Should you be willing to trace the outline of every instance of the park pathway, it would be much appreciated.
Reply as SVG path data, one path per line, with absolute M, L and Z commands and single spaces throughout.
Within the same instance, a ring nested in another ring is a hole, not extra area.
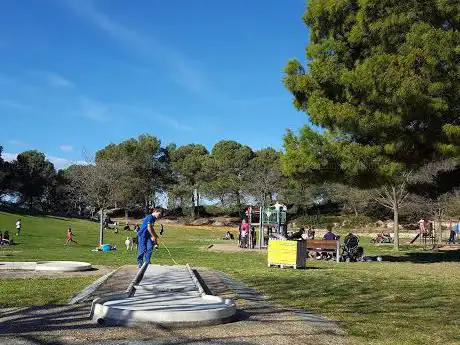
M 98 326 L 88 318 L 90 303 L 89 301 L 74 306 L 51 306 L 41 307 L 0 309 L 0 343 L 7 343 L 13 345 L 46 345 L 88 344 L 95 345 L 113 344 L 117 345 L 170 344 L 214 344 L 235 345 L 239 344 L 300 345 L 345 344 L 345 335 L 337 324 L 304 311 L 273 306 L 254 290 L 220 272 L 204 269 L 198 269 L 201 278 L 206 284 L 211 293 L 235 300 L 238 308 L 236 322 L 218 325 L 187 328 L 172 328 L 149 325 L 131 328 Z M 125 290 L 136 273 L 135 266 L 124 266 L 108 279 L 89 299 Z

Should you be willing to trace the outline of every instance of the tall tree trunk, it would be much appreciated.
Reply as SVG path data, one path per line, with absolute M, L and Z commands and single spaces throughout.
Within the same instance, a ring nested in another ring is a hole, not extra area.
M 200 215 L 200 195 L 198 190 L 196 188 L 196 203 L 197 209 L 196 211 L 199 218 Z
M 128 213 L 128 209 L 126 206 L 124 210 L 125 212 L 125 219 L 128 220 L 128 215 L 129 217 Z
M 399 209 L 397 204 L 395 204 L 395 206 L 393 210 L 394 220 L 394 224 L 393 228 L 394 232 L 394 249 L 395 251 L 399 251 Z
M 395 251 L 399 251 L 399 206 L 400 200 L 397 198 L 399 197 L 394 186 L 392 186 L 391 193 L 393 207 L 394 225 L 393 223 L 394 237 L 394 249 Z
M 191 199 L 192 203 L 191 212 L 191 217 L 195 218 L 195 212 L 196 208 L 195 203 L 195 192 L 193 189 L 192 193 L 192 197 Z
M 359 214 L 356 206 L 356 204 L 352 203 L 352 207 L 356 218 L 357 216 L 358 218 Z
M 103 224 L 104 220 L 103 213 L 103 208 L 101 208 L 100 211 L 100 233 L 99 242 L 99 246 L 102 246 L 104 239 L 104 228 Z
M 237 191 L 235 193 L 237 208 L 240 209 L 241 207 L 240 193 L 241 192 Z

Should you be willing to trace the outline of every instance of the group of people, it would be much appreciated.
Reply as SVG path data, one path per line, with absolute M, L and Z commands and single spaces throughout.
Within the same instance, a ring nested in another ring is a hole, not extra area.
M 127 222 L 125 226 L 123 228 L 124 231 L 131 231 L 131 228 L 129 223 Z M 139 224 L 135 224 L 134 227 L 134 231 L 137 233 L 138 232 L 140 228 Z
M 9 233 L 8 231 L 4 231 L 4 233 L 3 234 L 0 230 L 0 245 L 9 245 L 13 244 L 13 240 L 10 240 Z
M 296 240 L 294 239 L 310 240 L 314 240 L 316 232 L 314 228 L 311 226 L 307 226 L 307 229 L 304 228 L 306 227 L 301 227 L 298 232 L 293 233 L 289 238 L 289 239 Z

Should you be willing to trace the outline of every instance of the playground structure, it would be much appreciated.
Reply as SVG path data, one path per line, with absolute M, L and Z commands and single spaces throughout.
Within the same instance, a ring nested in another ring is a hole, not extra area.
M 418 238 L 421 244 L 426 250 L 429 245 L 434 248 L 438 242 L 438 244 L 442 243 L 446 240 L 448 245 L 452 242 L 455 242 L 455 234 L 453 237 L 452 232 L 458 232 L 453 229 L 458 229 L 460 222 L 459 220 L 454 220 L 440 221 L 438 222 L 422 219 L 418 222 L 419 228 L 414 238 L 410 242 L 410 244 L 414 244 Z M 448 233 L 449 233 L 448 238 L 443 237 L 443 227 L 447 227 Z
M 287 206 L 277 203 L 274 206 L 248 207 L 245 213 L 246 219 L 250 227 L 248 244 L 248 248 L 255 248 L 258 241 L 257 247 L 260 249 L 267 247 L 270 235 L 275 234 L 286 236 L 287 234 Z M 258 227 L 258 233 L 256 238 L 256 232 L 251 230 L 256 227 Z

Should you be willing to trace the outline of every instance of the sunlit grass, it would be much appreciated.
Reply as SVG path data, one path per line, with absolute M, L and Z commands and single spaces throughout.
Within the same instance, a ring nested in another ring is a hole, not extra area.
M 310 261 L 306 270 L 267 268 L 265 252 L 217 252 L 206 249 L 210 244 L 221 243 L 227 228 L 195 227 L 165 225 L 165 233 L 160 239 L 160 251 L 153 256 L 153 262 L 168 265 L 173 263 L 166 247 L 170 250 L 172 257 L 180 264 L 188 263 L 193 266 L 215 268 L 245 282 L 271 298 L 274 303 L 303 308 L 342 322 L 351 344 L 457 344 L 460 340 L 460 273 L 460 252 L 452 252 L 447 254 L 435 253 L 403 246 L 401 251 L 395 254 L 391 246 L 375 246 L 370 244 L 368 236 L 360 239 L 367 255 L 383 255 L 384 262 L 356 263 L 341 263 L 317 261 Z M 57 219 L 50 217 L 36 217 L 22 216 L 25 231 L 18 240 L 18 245 L 7 248 L 0 246 L 0 261 L 41 260 L 75 260 L 113 266 L 135 263 L 135 252 L 127 252 L 123 244 L 128 234 L 121 231 L 117 234 L 112 231 L 106 231 L 106 242 L 117 245 L 119 250 L 111 253 L 91 252 L 98 244 L 98 224 L 80 220 Z M 19 290 L 25 284 L 30 287 L 31 283 L 20 280 L 2 279 L 0 284 L 8 284 L 2 293 L 4 299 L 14 295 L 13 285 Z M 55 299 L 48 301 L 37 292 L 22 300 L 21 305 L 53 303 Z M 13 229 L 16 216 L 0 212 L 0 229 Z M 79 245 L 64 246 L 66 229 L 71 224 Z M 45 291 L 54 284 L 54 280 L 41 279 L 35 291 Z M 56 300 L 64 302 L 72 289 L 64 279 L 62 291 L 69 292 Z M 82 278 L 72 278 L 68 280 L 82 283 L 74 286 L 76 291 L 86 284 Z

